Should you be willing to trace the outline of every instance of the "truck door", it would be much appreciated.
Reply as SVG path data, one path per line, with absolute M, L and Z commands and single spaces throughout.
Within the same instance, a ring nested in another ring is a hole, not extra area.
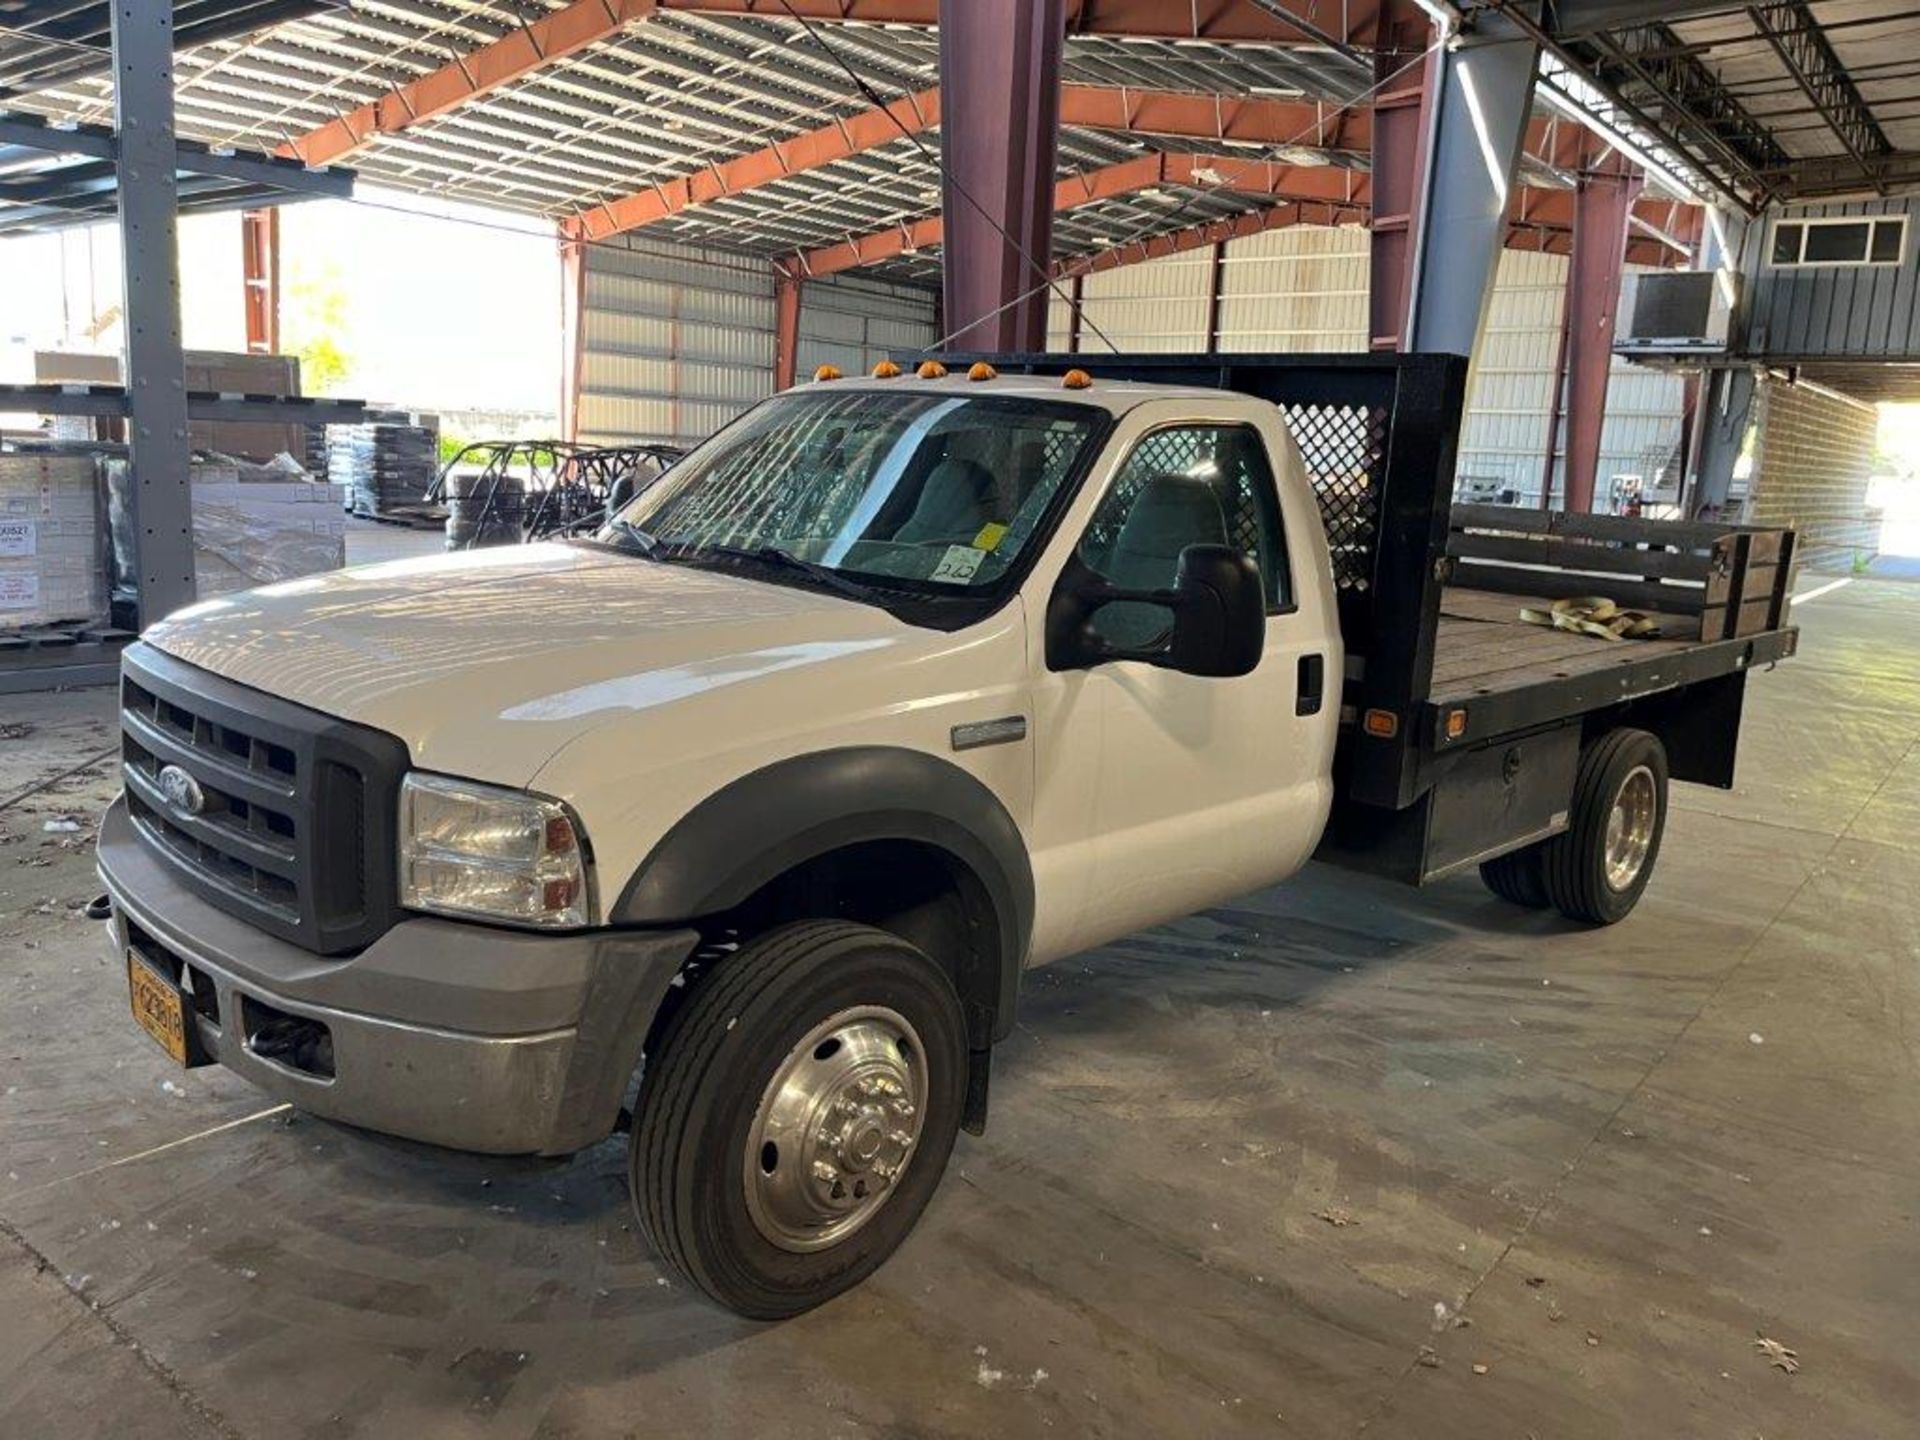
M 1135 591 L 1172 587 L 1181 552 L 1191 544 L 1231 544 L 1253 557 L 1263 576 L 1268 615 L 1264 653 L 1252 673 L 1229 679 L 1197 677 L 1140 661 L 1110 661 L 1043 680 L 1038 717 L 1061 727 L 1057 735 L 1098 749 L 1072 767 L 1093 784 L 1085 902 L 1075 928 L 1077 949 L 1275 882 L 1302 866 L 1316 844 L 1331 801 L 1330 761 L 1339 701 L 1336 647 L 1318 588 L 1310 583 L 1305 606 L 1296 585 L 1295 560 L 1311 583 L 1314 515 L 1284 515 L 1265 438 L 1252 424 L 1178 423 L 1150 430 L 1138 439 L 1094 508 L 1077 545 L 1078 558 L 1118 586 Z M 1150 647 L 1172 620 L 1164 606 L 1116 601 L 1095 612 L 1093 626 L 1120 647 Z M 1302 485 L 1295 508 L 1313 505 Z M 1289 554 L 1290 529 L 1299 555 Z

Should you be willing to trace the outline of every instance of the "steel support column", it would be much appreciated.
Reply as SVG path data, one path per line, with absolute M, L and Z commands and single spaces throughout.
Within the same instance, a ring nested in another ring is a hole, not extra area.
M 585 359 L 586 291 L 587 246 L 581 242 L 562 239 L 560 246 L 562 269 L 562 366 L 559 420 L 562 437 L 570 442 L 579 440 L 581 400 Z
M 1567 512 L 1592 512 L 1629 221 L 1644 179 L 1616 154 L 1580 176 L 1576 184 L 1574 225 L 1565 303 L 1567 310 L 1564 507 Z
M 775 299 L 774 388 L 776 392 L 791 388 L 797 381 L 797 356 L 803 281 L 797 276 L 776 272 Z
M 1399 349 L 1473 354 L 1505 232 L 1509 199 L 1525 136 L 1540 45 L 1503 13 L 1476 11 L 1471 30 L 1464 31 L 1435 54 L 1418 204 L 1412 222 L 1413 242 L 1405 326 L 1401 331 Z
M 1415 64 L 1431 42 L 1432 20 L 1410 0 L 1389 0 L 1382 12 L 1380 42 L 1375 53 L 1375 84 L 1381 87 L 1375 99 L 1371 143 L 1372 152 L 1373 208 L 1370 220 L 1369 349 L 1388 352 L 1398 351 L 1404 333 L 1413 245 L 1412 221 L 1424 166 L 1424 146 L 1438 56 L 1432 54 Z
M 1213 243 L 1210 259 L 1206 302 L 1207 312 L 1207 325 L 1204 348 L 1210 354 L 1220 349 L 1224 300 L 1224 284 L 1226 259 L 1225 240 L 1218 240 Z
M 1736 368 L 1709 370 L 1705 389 L 1697 486 L 1686 508 L 1687 518 L 1732 519 L 1731 490 L 1735 470 L 1751 428 L 1761 422 L 1765 408 L 1765 393 L 1754 370 Z
M 1734 474 L 1749 429 L 1764 405 L 1764 392 L 1749 369 L 1709 368 L 1701 378 L 1692 475 L 1683 492 L 1683 511 L 1690 519 L 1727 517 Z M 1743 215 L 1716 207 L 1707 211 L 1698 250 L 1698 268 L 1719 275 L 1727 300 L 1740 302 L 1732 318 L 1729 347 L 1737 353 L 1742 343 L 1745 298 L 1737 283 L 1742 253 L 1747 246 L 1749 224 Z
M 242 212 L 243 274 L 247 349 L 249 353 L 272 354 L 278 352 L 280 311 L 279 212 L 277 207 Z
M 1063 0 L 939 0 L 939 74 L 942 97 L 943 297 L 953 348 L 992 351 L 1041 350 L 1045 348 L 1064 22 Z
M 131 474 L 130 517 L 140 625 L 149 625 L 194 599 L 195 581 L 190 512 L 190 456 L 181 328 L 174 120 L 173 14 L 171 0 L 112 0 L 111 24 L 119 177 L 117 206 L 121 232 L 124 330 L 123 374 L 126 382 Z

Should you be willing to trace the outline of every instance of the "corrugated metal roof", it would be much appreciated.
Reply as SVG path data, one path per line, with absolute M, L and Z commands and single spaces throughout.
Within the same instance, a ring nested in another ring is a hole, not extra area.
M 367 180 L 408 191 L 560 218 L 868 109 L 843 65 L 888 99 L 935 85 L 938 37 L 931 30 L 847 23 L 807 31 L 787 20 L 662 13 L 440 116 L 374 139 L 347 160 Z M 560 0 L 355 0 L 352 5 L 184 51 L 177 58 L 177 123 L 181 134 L 224 145 L 276 147 L 561 7 Z M 664 239 L 770 256 L 831 243 L 938 210 L 938 132 L 931 131 L 673 215 L 646 231 Z M 1088 85 L 1345 99 L 1372 83 L 1365 65 L 1331 50 L 1072 36 L 1066 44 L 1065 80 Z M 1058 216 L 1056 250 L 1065 254 L 1228 215 L 1260 203 L 1243 195 L 1179 192 L 1099 202 Z M 23 106 L 63 118 L 104 119 L 111 113 L 111 89 L 102 76 L 63 77 Z M 1147 138 L 1068 129 L 1061 135 L 1062 174 L 1108 165 L 1153 147 Z M 908 255 L 881 267 L 903 279 L 933 274 L 931 255 Z

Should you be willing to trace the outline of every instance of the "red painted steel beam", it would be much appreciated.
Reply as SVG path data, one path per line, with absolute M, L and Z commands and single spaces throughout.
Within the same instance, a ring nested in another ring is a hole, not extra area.
M 1063 178 L 1054 185 L 1053 204 L 1056 212 L 1169 184 L 1231 189 L 1237 192 L 1353 207 L 1363 215 L 1369 188 L 1365 174 L 1329 167 L 1294 167 L 1236 157 L 1152 153 Z M 944 244 L 942 216 L 928 215 L 863 236 L 798 254 L 782 263 L 785 273 L 816 278 Z M 1029 276 L 1026 289 L 1038 281 Z
M 275 153 L 315 166 L 333 163 L 382 135 L 394 134 L 446 113 L 556 61 L 613 37 L 628 25 L 654 15 L 660 7 L 656 0 L 576 0 L 571 4 L 523 26 L 280 146 Z
M 242 212 L 243 275 L 246 346 L 248 353 L 277 354 L 279 347 L 280 313 L 279 212 L 276 207 Z
M 1091 256 L 1056 260 L 1052 268 L 1059 278 L 1134 264 L 1226 240 L 1299 224 L 1326 226 L 1367 223 L 1370 212 L 1368 176 L 1327 167 L 1285 167 L 1255 163 L 1230 187 L 1245 193 L 1294 197 L 1272 207 L 1134 241 Z M 941 217 L 929 215 L 844 242 L 807 251 L 776 262 L 779 273 L 814 279 L 942 245 Z M 1055 185 L 1056 210 L 1063 210 L 1176 181 L 1169 171 L 1188 176 L 1211 165 L 1245 167 L 1249 163 L 1238 158 L 1150 155 L 1069 177 Z M 1505 242 L 1508 248 L 1570 254 L 1571 236 L 1567 227 L 1536 222 L 1511 224 Z M 1636 238 L 1627 244 L 1627 261 L 1672 267 L 1686 263 L 1671 248 L 1652 238 Z M 1554 195 L 1562 192 L 1527 190 L 1526 194 Z
M 906 134 L 917 135 L 939 124 L 939 92 L 931 88 L 734 158 L 584 210 L 562 221 L 562 233 L 573 239 L 596 240 L 651 224 L 690 208 L 724 198 L 876 148 Z
M 1234 156 L 1153 153 L 1060 179 L 1054 187 L 1054 209 L 1062 211 L 1164 185 L 1179 185 L 1269 196 L 1295 204 L 1299 217 L 1258 223 L 1246 215 L 1215 223 L 1221 227 L 1252 226 L 1223 238 L 1292 223 L 1325 224 L 1364 223 L 1371 212 L 1372 180 L 1366 173 L 1334 167 L 1292 166 Z M 930 214 L 839 243 L 803 252 L 777 263 L 782 272 L 814 279 L 943 245 L 942 217 Z M 1512 248 L 1568 253 L 1574 206 L 1573 192 L 1521 186 L 1517 191 L 1507 243 Z M 1100 261 L 1095 270 L 1156 257 L 1213 241 L 1199 238 L 1169 248 L 1171 235 L 1160 235 L 1106 253 L 1131 257 Z M 1626 257 L 1637 263 L 1673 265 L 1678 258 L 1658 241 L 1647 238 L 1633 241 Z M 1641 202 L 1650 215 L 1666 215 L 1665 202 Z M 1211 233 L 1216 226 L 1199 226 L 1170 234 L 1181 236 Z
M 1189 92 L 1066 85 L 1061 87 L 1061 124 L 1085 128 L 1203 140 L 1319 146 L 1339 107 L 1323 102 Z M 1364 149 L 1370 137 L 1370 116 L 1365 109 L 1347 111 L 1354 122 L 1340 143 Z
M 1174 40 L 1197 39 L 1226 43 L 1289 45 L 1368 42 L 1377 13 L 1377 0 L 1349 0 L 1333 5 L 1324 0 L 1284 0 L 1284 8 L 1299 19 L 1293 24 L 1246 0 L 1065 0 L 1066 33 Z M 660 0 L 660 9 L 688 13 L 785 19 L 795 15 L 812 23 L 858 23 L 931 27 L 940 23 L 939 0 Z
M 1002 351 L 1044 350 L 1048 307 L 1044 283 L 1051 247 L 1058 146 L 1064 0 L 941 0 L 939 7 L 939 79 L 947 117 L 940 134 L 944 232 L 950 239 L 941 269 L 945 322 L 957 348 Z
M 1054 268 L 1057 278 L 1077 277 L 1213 246 L 1272 230 L 1304 224 L 1323 226 L 1365 222 L 1367 206 L 1308 200 L 1286 202 L 1259 210 L 1138 240 L 1089 255 L 1056 260 Z
M 777 143 L 594 206 L 562 221 L 562 234 L 573 239 L 595 240 L 649 225 L 690 209 L 863 153 L 903 136 L 928 132 L 940 125 L 940 91 L 928 89 Z M 1332 108 L 1315 102 L 1065 85 L 1059 88 L 1061 125 L 1202 140 L 1282 144 L 1311 142 Z M 1368 117 L 1361 111 L 1343 142 L 1364 147 L 1369 133 Z
M 1564 507 L 1568 512 L 1591 512 L 1593 505 L 1629 222 L 1645 178 L 1620 160 L 1609 168 L 1582 174 L 1575 195 L 1575 215 L 1566 296 L 1567 312 Z

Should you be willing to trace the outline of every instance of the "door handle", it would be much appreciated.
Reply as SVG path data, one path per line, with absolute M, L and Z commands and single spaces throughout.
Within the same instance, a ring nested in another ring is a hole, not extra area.
M 1322 707 L 1324 696 L 1325 670 L 1324 656 L 1318 653 L 1304 654 L 1299 659 L 1297 669 L 1296 715 L 1305 716 L 1318 713 Z

